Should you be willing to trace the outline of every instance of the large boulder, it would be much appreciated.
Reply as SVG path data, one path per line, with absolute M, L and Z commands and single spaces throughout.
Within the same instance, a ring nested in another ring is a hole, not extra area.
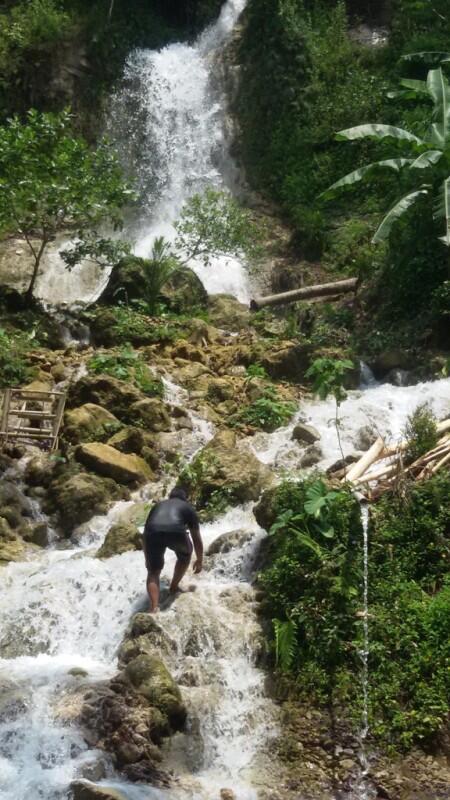
M 142 550 L 143 544 L 142 535 L 136 526 L 130 523 L 117 523 L 110 528 L 102 545 L 96 553 L 96 558 L 109 558 L 129 551 Z
M 163 286 L 160 293 L 161 298 L 168 308 L 177 313 L 182 313 L 195 308 L 206 308 L 208 303 L 208 294 L 200 279 L 193 270 L 186 268 L 175 270 Z
M 130 406 L 142 398 L 140 391 L 129 383 L 118 379 L 106 374 L 84 376 L 69 388 L 68 403 L 69 408 L 77 407 L 86 404 L 94 404 L 108 410 L 120 419 L 127 419 Z
M 162 661 L 155 655 L 141 654 L 127 664 L 124 673 L 126 678 L 136 692 L 147 700 L 150 704 L 158 709 L 168 718 L 172 730 L 181 730 L 186 719 L 186 709 L 182 700 L 180 690 Z
M 140 454 L 145 444 L 145 439 L 143 430 L 139 428 L 131 426 L 128 426 L 123 428 L 112 436 L 106 443 L 122 453 L 131 453 Z
M 200 509 L 205 509 L 220 496 L 231 506 L 257 499 L 263 489 L 271 483 L 272 474 L 268 468 L 259 462 L 255 455 L 243 449 L 239 449 L 235 432 L 228 430 L 223 430 L 216 434 L 212 440 L 195 456 L 186 475 L 185 483 L 189 485 L 193 498 Z
M 73 472 L 73 467 L 68 470 L 63 470 L 53 477 L 48 488 L 48 493 L 44 509 L 49 513 L 54 513 L 58 515 L 60 525 L 65 535 L 70 535 L 77 526 L 88 521 L 96 514 L 105 514 L 114 501 L 121 499 L 128 499 L 129 495 L 128 490 L 121 487 L 113 480 L 84 472 Z
M 305 372 L 309 368 L 311 361 L 311 349 L 310 345 L 303 345 L 291 342 L 282 342 L 277 345 L 263 354 L 260 360 L 261 365 L 265 368 L 270 377 L 276 380 L 287 380 L 298 383 L 303 380 Z
M 209 318 L 212 324 L 219 328 L 229 331 L 238 331 L 249 326 L 251 318 L 251 315 L 248 307 L 237 300 L 234 296 L 225 294 L 210 295 L 208 307 Z
M 76 781 L 71 784 L 71 800 L 126 800 L 126 796 L 116 789 L 100 786 L 90 782 L 82 780 L 83 781 Z
M 143 295 L 145 259 L 131 255 L 124 258 L 114 266 L 111 272 L 108 283 L 101 296 L 101 300 L 107 302 L 115 302 L 119 299 L 128 301 L 134 299 L 141 299 Z
M 129 409 L 129 418 L 135 422 L 139 422 L 143 424 L 148 431 L 156 432 L 171 431 L 171 421 L 167 407 L 163 401 L 157 398 L 146 398 L 133 403 Z
M 95 442 L 78 446 L 76 453 L 76 459 L 90 470 L 102 476 L 113 479 L 119 484 L 141 484 L 153 480 L 154 476 L 149 466 L 141 457 L 134 454 L 124 454 L 107 444 Z
M 74 444 L 87 441 L 99 441 L 115 432 L 121 425 L 118 419 L 111 412 L 99 405 L 92 403 L 87 403 L 79 407 L 66 411 L 64 418 L 64 437 L 69 441 Z
M 252 539 L 254 535 L 254 531 L 243 530 L 228 531 L 218 536 L 210 545 L 207 550 L 207 556 L 223 553 L 227 553 L 236 548 L 240 548 Z
M 292 439 L 302 444 L 313 444 L 318 441 L 319 441 L 321 437 L 319 431 L 313 426 L 300 422 L 298 422 L 294 428 L 292 435 Z

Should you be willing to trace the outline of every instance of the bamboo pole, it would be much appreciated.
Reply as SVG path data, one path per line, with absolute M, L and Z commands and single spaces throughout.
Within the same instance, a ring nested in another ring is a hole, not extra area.
M 257 310 L 269 306 L 284 305 L 302 300 L 317 299 L 346 293 L 356 291 L 358 281 L 357 277 L 336 282 L 305 287 L 273 295 L 269 295 L 264 297 L 256 297 L 250 301 L 250 310 Z
M 358 478 L 363 475 L 384 449 L 385 445 L 384 441 L 380 436 L 356 464 L 352 465 L 346 476 L 346 481 L 353 482 Z

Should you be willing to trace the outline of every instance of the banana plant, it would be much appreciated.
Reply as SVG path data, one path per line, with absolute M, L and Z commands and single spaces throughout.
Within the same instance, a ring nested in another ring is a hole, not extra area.
M 400 147 L 404 149 L 404 156 L 382 160 L 354 170 L 328 188 L 321 196 L 325 199 L 331 199 L 339 189 L 350 188 L 362 181 L 371 179 L 384 170 L 390 170 L 400 174 L 407 170 L 411 178 L 411 189 L 395 202 L 382 221 L 373 238 L 373 243 L 379 243 L 387 239 L 394 224 L 423 196 L 433 197 L 433 216 L 436 221 L 444 220 L 445 234 L 439 237 L 446 246 L 450 247 L 450 86 L 442 67 L 429 71 L 426 81 L 406 79 L 401 80 L 402 91 L 394 94 L 410 98 L 429 98 L 433 105 L 432 120 L 425 136 L 421 138 L 402 128 L 381 124 L 365 124 L 340 131 L 336 135 L 337 140 L 355 141 L 368 139 L 376 141 L 391 140 L 396 145 L 397 153 Z

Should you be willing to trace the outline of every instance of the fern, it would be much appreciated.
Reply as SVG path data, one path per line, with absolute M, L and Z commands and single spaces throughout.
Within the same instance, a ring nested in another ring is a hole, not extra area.
M 295 623 L 291 620 L 283 622 L 275 618 L 273 621 L 275 636 L 276 660 L 276 664 L 285 672 L 289 671 L 292 665 L 294 659 L 296 647 L 296 638 L 297 628 Z

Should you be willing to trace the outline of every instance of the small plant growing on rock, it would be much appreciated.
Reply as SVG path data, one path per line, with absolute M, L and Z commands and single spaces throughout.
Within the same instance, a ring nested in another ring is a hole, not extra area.
M 88 369 L 96 374 L 105 373 L 124 381 L 132 379 L 143 393 L 149 396 L 163 396 L 164 391 L 162 382 L 153 376 L 139 354 L 130 348 L 124 348 L 117 353 L 97 354 L 88 362 Z
M 290 401 L 285 401 L 280 398 L 274 386 L 266 386 L 263 397 L 258 399 L 250 405 L 243 409 L 231 418 L 231 424 L 235 425 L 246 424 L 256 427 L 269 432 L 273 431 L 287 423 L 296 411 L 296 404 Z
M 425 403 L 418 406 L 412 414 L 408 417 L 404 432 L 405 438 L 407 442 L 407 447 L 405 455 L 408 462 L 412 462 L 432 449 L 436 446 L 438 439 L 438 435 L 435 417 L 429 405 Z
M 255 378 L 268 379 L 268 376 L 266 369 L 259 363 L 249 364 L 246 370 L 247 377 L 252 378 L 257 377 Z
M 314 393 L 318 395 L 321 400 L 326 400 L 331 393 L 335 400 L 335 424 L 339 447 L 343 460 L 344 456 L 341 442 L 340 433 L 340 428 L 339 409 L 340 405 L 346 397 L 346 392 L 344 386 L 345 377 L 346 373 L 354 368 L 352 361 L 345 359 L 339 360 L 331 358 L 323 357 L 315 360 L 306 372 L 306 377 L 312 379 Z

